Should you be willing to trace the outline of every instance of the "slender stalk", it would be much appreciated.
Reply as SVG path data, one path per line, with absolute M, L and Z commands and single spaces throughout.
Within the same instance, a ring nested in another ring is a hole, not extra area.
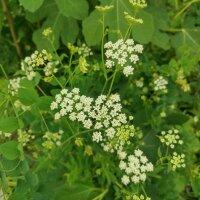
M 10 30 L 12 37 L 17 53 L 19 57 L 20 58 L 22 59 L 23 57 L 21 49 L 19 44 L 17 40 L 17 37 L 16 32 L 14 26 L 14 21 L 12 16 L 10 12 L 9 11 L 8 6 L 6 0 L 0 0 L 3 8 L 3 10 L 5 13 L 7 17 L 9 25 Z
M 130 24 L 127 30 L 125 35 L 124 40 L 128 39 L 131 32 L 130 32 L 132 28 L 132 24 Z
M 102 37 L 101 48 L 101 52 L 102 64 L 104 72 L 104 76 L 107 81 L 107 75 L 105 66 L 104 55 L 104 44 L 105 30 L 104 31 L 105 23 L 105 17 L 103 12 L 102 19 Z
M 175 16 L 174 15 L 174 19 L 176 19 L 178 17 L 187 9 L 194 3 L 196 3 L 200 1 L 200 0 L 195 0 L 188 2 Z
M 2 191 L 4 200 L 8 200 L 7 199 L 5 195 L 6 192 L 5 191 L 7 187 L 6 176 L 5 172 L 1 170 L 0 171 L 0 176 L 2 184 Z M 0 159 L 0 168 L 4 169 L 3 168 L 3 166 Z M 1 160 L 1 156 L 0 158 Z
M 115 78 L 117 73 L 117 67 L 118 69 L 117 65 L 116 68 L 114 72 L 110 86 L 107 96 L 109 96 L 112 90 Z
M 38 109 L 41 116 L 43 122 L 48 132 L 50 132 L 47 124 L 44 118 L 44 117 L 39 109 Z
M 56 77 L 57 76 L 53 75 L 54 78 L 58 84 L 63 90 L 64 87 L 63 86 L 60 82 Z
M 77 133 L 73 135 L 63 142 L 62 145 L 63 146 L 69 142 L 70 141 L 77 136 L 81 135 L 85 133 L 87 133 L 95 130 L 91 129 L 91 130 L 87 130 L 80 132 Z
M 0 67 L 4 76 L 8 81 L 9 79 L 6 72 L 5 71 L 2 65 L 0 63 Z

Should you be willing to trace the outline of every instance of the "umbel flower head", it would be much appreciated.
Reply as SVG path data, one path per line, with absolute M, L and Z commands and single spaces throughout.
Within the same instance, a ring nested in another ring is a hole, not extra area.
M 132 155 L 126 155 L 126 153 L 124 152 L 120 152 L 119 150 L 118 154 L 121 160 L 119 166 L 119 167 L 124 173 L 124 174 L 121 179 L 122 183 L 125 185 L 127 185 L 132 182 L 132 183 L 137 184 L 145 181 L 147 177 L 146 173 L 153 171 L 153 164 L 150 162 L 149 162 L 147 158 L 140 149 L 136 149 Z
M 54 60 L 53 59 L 52 55 L 45 50 L 43 49 L 41 52 L 37 51 L 36 51 L 32 54 L 24 59 L 21 63 L 21 67 L 22 71 L 24 71 L 26 76 L 28 80 L 32 80 L 36 75 L 36 70 L 40 67 L 44 67 L 43 70 L 45 76 L 50 76 L 56 73 L 59 70 L 55 67 L 60 63 L 58 61 Z
M 172 130 L 164 131 L 161 132 L 161 136 L 159 136 L 161 143 L 163 143 L 173 149 L 174 149 L 177 144 L 183 144 L 183 140 L 181 140 L 179 134 L 179 130 L 177 129 L 170 129 Z
M 80 92 L 78 88 L 75 88 L 70 91 L 67 89 L 63 89 L 60 93 L 55 96 L 55 100 L 51 104 L 51 109 L 56 111 L 55 115 L 55 119 L 57 120 L 64 116 L 68 117 L 71 121 L 78 122 L 82 124 L 84 128 L 93 130 L 91 137 L 91 139 L 102 147 L 104 151 L 110 152 L 112 153 L 117 152 L 118 156 L 121 161 L 119 166 L 122 171 L 125 171 L 125 174 L 122 178 L 122 183 L 126 185 L 131 182 L 138 183 L 146 180 L 146 172 L 153 171 L 153 166 L 143 154 L 142 150 L 135 150 L 134 154 L 127 157 L 127 153 L 123 149 L 131 144 L 131 139 L 138 133 L 134 126 L 129 124 L 132 117 L 125 115 L 122 111 L 122 107 L 119 94 L 113 94 L 108 97 L 104 95 L 99 95 L 96 99 L 88 97 L 84 95 L 80 95 Z
M 89 129 L 93 129 L 92 140 L 100 144 L 106 152 L 107 151 L 113 152 L 120 148 L 124 145 L 130 145 L 130 139 L 134 136 L 136 131 L 134 125 L 129 125 L 129 121 L 127 116 L 122 112 L 122 106 L 120 100 L 119 94 L 113 94 L 108 97 L 105 95 L 101 95 L 94 99 L 80 94 L 78 88 L 75 88 L 70 91 L 66 89 L 61 90 L 61 92 L 55 96 L 55 100 L 51 104 L 51 110 L 56 110 L 55 117 L 56 121 L 62 117 L 66 116 L 72 121 L 81 122 L 84 128 Z
M 106 62 L 105 64 L 107 68 L 111 68 L 119 66 L 122 70 L 125 76 L 127 77 L 132 74 L 133 74 L 134 67 L 132 66 L 134 65 L 139 61 L 139 57 L 138 54 L 141 54 L 143 51 L 143 46 L 139 44 L 135 44 L 133 40 L 132 39 L 128 39 L 125 41 L 122 39 L 121 39 L 114 43 L 113 43 L 110 41 L 104 45 L 105 50 L 106 48 L 105 54 L 106 58 Z
M 185 166 L 185 154 L 180 154 L 180 156 L 177 152 L 173 152 L 173 154 L 170 161 L 172 168 L 173 172 L 174 171 L 178 168 L 185 168 L 186 164 Z

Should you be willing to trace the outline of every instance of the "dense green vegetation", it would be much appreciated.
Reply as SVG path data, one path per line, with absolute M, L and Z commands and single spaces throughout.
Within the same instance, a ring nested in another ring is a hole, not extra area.
M 37 0 L 0 0 L 0 200 L 143 200 L 200 200 L 200 70 L 200 0 Z

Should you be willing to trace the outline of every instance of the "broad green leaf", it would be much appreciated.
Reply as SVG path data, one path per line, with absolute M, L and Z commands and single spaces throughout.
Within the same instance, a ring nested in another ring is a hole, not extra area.
M 85 0 L 55 0 L 56 3 L 61 13 L 62 14 L 67 17 L 72 17 L 76 19 L 80 20 L 86 17 L 87 16 L 89 7 L 87 1 Z
M 170 114 L 166 117 L 166 119 L 167 123 L 172 124 L 180 124 L 180 125 L 185 123 L 185 122 L 189 120 L 189 117 L 186 115 L 179 112 L 175 112 Z
M 35 89 L 33 88 L 20 88 L 18 92 L 19 100 L 25 105 L 31 105 L 37 101 L 38 99 L 38 95 Z
M 170 47 L 170 36 L 169 38 L 168 34 L 160 32 L 159 30 L 156 30 L 154 34 L 151 42 L 159 47 L 160 47 L 165 50 L 168 50 Z
M 0 119 L 0 131 L 7 132 L 12 132 L 18 129 L 18 120 L 14 117 L 8 117 Z
M 53 97 L 47 96 L 42 96 L 44 97 L 40 97 L 38 100 L 37 104 L 38 108 L 42 111 L 49 111 L 51 102 L 53 101 Z
M 5 143 L 4 143 L 0 145 L 0 154 L 2 154 L 5 158 L 9 160 L 13 160 L 17 158 L 18 156 L 19 158 L 20 153 L 18 149 L 18 143 L 15 141 L 10 141 Z
M 179 30 L 180 31 L 173 36 L 175 37 L 172 37 L 172 43 L 173 47 L 177 48 L 181 46 L 182 45 L 186 45 L 196 48 L 200 48 L 200 28 L 198 27 L 193 27 L 195 28 L 189 27 L 190 28 L 185 27 L 187 28 L 183 28 Z
M 67 197 L 67 200 L 88 200 L 92 199 L 90 197 L 94 191 L 97 191 L 97 188 L 94 188 L 90 186 L 79 184 L 73 184 L 75 185 L 69 188 L 66 188 L 64 187 L 59 190 L 58 190 L 56 199 L 59 200 L 65 200 Z
M 37 185 L 39 181 L 38 182 L 38 177 L 35 173 L 31 173 L 29 170 L 28 174 L 27 172 L 25 178 L 26 176 L 26 180 L 29 186 L 32 187 L 36 186 Z
M 40 8 L 40 7 L 43 3 L 44 0 L 19 0 L 19 1 L 23 7 L 27 10 L 31 12 L 35 12 L 36 10 Z
M 95 10 L 83 21 L 83 34 L 85 38 L 86 43 L 90 46 L 96 45 L 97 44 L 101 41 L 102 37 L 103 29 L 103 25 L 100 21 L 101 17 L 101 13 L 99 11 Z
M 197 177 L 195 178 L 196 177 L 192 178 L 191 183 L 193 191 L 195 195 L 195 197 L 200 197 L 200 178 Z
M 153 19 L 152 15 L 144 11 L 142 11 L 136 16 L 139 18 L 143 19 L 143 24 L 133 27 L 132 34 L 133 38 L 137 41 L 143 44 L 145 44 L 151 41 L 154 31 L 154 26 Z
M 47 14 L 42 17 L 46 17 L 46 19 L 43 24 L 41 28 L 37 30 L 33 33 L 33 40 L 37 46 L 38 50 L 46 49 L 51 52 L 54 50 L 50 42 L 42 34 L 43 30 L 48 27 L 51 27 L 53 33 L 52 34 L 54 38 L 53 44 L 56 49 L 59 47 L 60 37 L 65 45 L 69 42 L 74 43 L 78 34 L 79 30 L 79 28 L 76 20 L 72 18 L 68 18 L 63 16 L 58 10 L 55 6 L 55 4 L 54 3 L 54 7 L 50 7 L 48 8 L 50 13 L 45 13 Z M 49 1 L 49 6 L 51 2 L 52 1 Z M 44 7 L 40 8 L 43 9 L 43 8 Z

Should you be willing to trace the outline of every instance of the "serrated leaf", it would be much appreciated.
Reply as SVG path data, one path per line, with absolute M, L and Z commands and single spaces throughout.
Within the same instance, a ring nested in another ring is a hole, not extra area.
M 20 153 L 18 149 L 18 143 L 15 141 L 11 141 L 4 143 L 0 145 L 0 154 L 2 154 L 6 159 L 11 160 L 15 160 L 18 156 L 19 158 Z
M 40 8 L 40 7 L 43 3 L 44 0 L 19 0 L 19 1 L 23 7 L 27 10 L 31 12 L 35 12 L 36 10 Z
M 12 132 L 18 129 L 18 120 L 14 117 L 8 117 L 0 119 L 0 131 L 6 132 L 10 133 L 8 132 Z
M 87 1 L 85 0 L 55 0 L 56 3 L 58 7 L 61 14 L 67 17 L 72 17 L 76 19 L 80 20 L 86 17 L 87 16 L 89 7 Z

